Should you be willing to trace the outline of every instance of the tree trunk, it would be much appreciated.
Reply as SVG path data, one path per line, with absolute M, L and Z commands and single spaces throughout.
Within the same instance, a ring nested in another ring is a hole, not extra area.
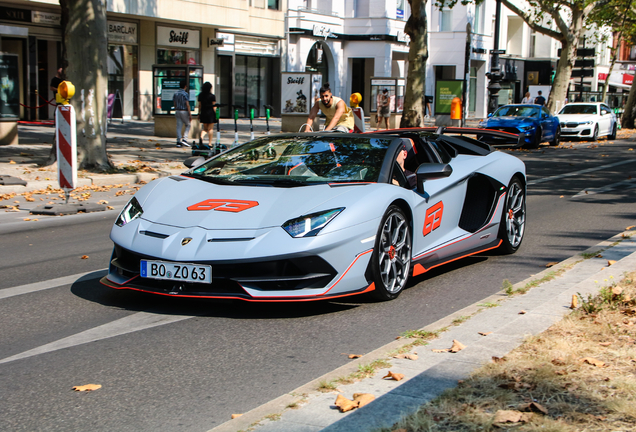
M 584 30 L 584 23 L 585 15 L 581 9 L 572 9 L 572 20 L 569 26 L 568 31 L 561 40 L 562 44 L 562 52 L 557 67 L 555 77 L 547 104 L 547 108 L 552 112 L 556 112 L 564 105 L 568 89 L 572 71 L 577 55 L 576 56 L 580 36 Z
M 609 85 L 609 79 L 614 67 L 618 57 L 619 52 L 619 48 L 618 46 L 614 49 L 613 50 L 612 57 L 609 69 L 607 73 L 606 79 L 604 81 L 603 91 L 601 97 L 600 102 L 605 102 Z M 619 33 L 618 40 L 620 40 L 620 31 Z
M 77 133 L 78 163 L 80 168 L 102 170 L 112 167 L 106 152 L 108 74 L 107 65 L 107 33 L 106 0 L 60 0 L 63 14 L 68 12 L 68 22 L 64 30 L 64 47 L 68 55 L 66 73 L 67 78 L 75 87 L 75 96 L 70 100 L 75 109 L 77 120 Z
M 635 114 L 636 96 L 636 85 L 632 85 L 630 89 L 629 95 L 625 106 L 624 111 L 621 122 L 621 128 L 633 129 L 634 127 Z
M 427 35 L 427 20 L 425 6 L 427 0 L 408 0 L 411 7 L 411 15 L 406 23 L 404 31 L 410 38 L 410 44 L 408 57 L 409 63 L 405 92 L 405 96 L 403 113 L 400 124 L 400 128 L 417 127 L 422 126 L 424 109 L 425 85 L 426 63 L 428 58 Z

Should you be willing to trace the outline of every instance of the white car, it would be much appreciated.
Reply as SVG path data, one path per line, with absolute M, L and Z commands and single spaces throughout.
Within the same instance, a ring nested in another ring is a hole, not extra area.
M 594 102 L 584 103 L 569 103 L 565 105 L 557 115 L 560 123 L 561 133 L 561 139 L 574 138 L 586 138 L 595 141 L 602 136 L 606 136 L 611 140 L 616 139 L 617 129 L 617 118 L 610 108 L 605 103 Z

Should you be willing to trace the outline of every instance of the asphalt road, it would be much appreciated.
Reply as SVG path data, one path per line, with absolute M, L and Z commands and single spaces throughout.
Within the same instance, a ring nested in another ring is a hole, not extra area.
M 630 149 L 634 142 L 599 143 L 595 146 L 578 142 L 574 147 L 513 152 L 527 163 L 529 189 L 526 237 L 518 253 L 511 256 L 487 254 L 460 260 L 413 279 L 408 289 L 392 302 L 374 303 L 358 297 L 343 301 L 296 304 L 258 304 L 177 299 L 109 289 L 98 283 L 112 251 L 108 233 L 117 212 L 54 219 L 11 229 L 2 234 L 0 294 L 0 430 L 23 431 L 205 431 L 228 420 L 231 414 L 245 412 L 348 362 L 347 353 L 366 353 L 389 342 L 406 330 L 420 328 L 500 290 L 504 278 L 514 283 L 544 269 L 546 263 L 564 259 L 618 233 L 636 222 L 636 180 L 630 177 L 636 170 L 636 152 Z M 72 392 L 73 385 L 102 384 L 101 390 L 87 393 Z M 89 272 L 86 276 L 57 281 L 50 280 Z

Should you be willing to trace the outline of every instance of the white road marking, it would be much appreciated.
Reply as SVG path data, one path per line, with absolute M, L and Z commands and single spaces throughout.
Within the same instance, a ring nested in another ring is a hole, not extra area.
M 546 177 L 529 181 L 528 180 L 528 185 L 532 185 L 569 177 L 575 176 L 604 169 L 622 165 L 636 162 L 636 159 L 629 159 L 618 162 L 586 169 L 563 174 L 549 177 Z
M 624 190 L 625 189 L 636 187 L 635 183 L 636 179 L 630 179 L 611 184 L 601 187 L 597 188 L 585 189 L 571 197 L 576 198 L 607 192 L 624 186 Z
M 14 361 L 75 346 L 113 337 L 179 321 L 193 318 L 193 316 L 171 315 L 163 315 L 144 312 L 140 312 L 114 321 L 59 340 L 0 360 L 0 364 Z
M 0 299 L 8 298 L 13 296 L 35 292 L 53 288 L 77 282 L 82 280 L 86 280 L 96 278 L 100 278 L 106 274 L 107 268 L 93 271 L 82 273 L 49 280 L 40 282 L 2 289 L 0 289 Z M 88 278 L 84 276 L 86 276 L 95 274 L 94 277 Z

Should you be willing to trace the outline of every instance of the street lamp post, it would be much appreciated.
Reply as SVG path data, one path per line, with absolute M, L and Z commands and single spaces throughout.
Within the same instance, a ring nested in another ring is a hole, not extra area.
M 490 72 L 486 74 L 489 79 L 488 89 L 489 93 L 488 108 L 488 113 L 490 114 L 495 112 L 498 107 L 498 95 L 501 88 L 500 82 L 502 78 L 501 70 L 499 64 L 499 35 L 501 7 L 501 0 L 497 0 L 496 3 L 495 29 Z

